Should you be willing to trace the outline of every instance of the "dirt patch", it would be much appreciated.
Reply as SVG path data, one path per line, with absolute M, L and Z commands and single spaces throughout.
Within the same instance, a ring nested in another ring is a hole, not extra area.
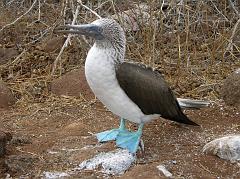
M 0 65 L 2 65 L 8 62 L 9 60 L 10 62 L 10 59 L 18 55 L 18 51 L 16 49 L 12 48 L 0 48 Z
M 53 80 L 50 87 L 53 94 L 60 95 L 73 96 L 78 97 L 82 95 L 85 98 L 89 100 L 94 98 L 94 95 L 89 87 L 89 86 L 87 83 L 85 76 L 84 68 L 80 68 L 67 73 L 58 79 Z
M 227 105 L 230 105 L 235 106 L 240 108 L 240 68 L 238 69 L 227 77 L 224 82 L 223 84 L 222 91 L 221 93 L 222 97 Z
M 25 13 L 36 2 L 32 9 L 14 24 L 1 30 L 0 47 L 10 52 L 0 51 L 0 67 L 0 76 L 10 89 L 18 100 L 12 109 L 0 109 L 0 117 L 1 131 L 11 131 L 13 138 L 7 145 L 5 157 L 0 158 L 0 179 L 9 176 L 16 178 L 41 178 L 46 172 L 65 172 L 70 174 L 70 178 L 90 178 L 105 177 L 100 171 L 71 171 L 78 167 L 80 163 L 102 152 L 107 152 L 116 149 L 114 142 L 99 144 L 93 134 L 105 130 L 118 127 L 119 119 L 110 112 L 98 101 L 93 100 L 94 97 L 90 91 L 84 76 L 83 63 L 92 41 L 78 36 L 72 37 L 71 42 L 62 55 L 53 78 L 50 76 L 54 61 L 66 37 L 54 37 L 52 31 L 57 25 L 70 24 L 73 18 L 73 13 L 76 9 L 76 4 L 65 1 L 44 2 L 22 1 L 0 2 L 0 24 L 1 28 L 10 23 Z M 145 153 L 138 153 L 137 160 L 127 172 L 119 177 L 124 178 L 165 178 L 156 166 L 163 165 L 177 178 L 240 178 L 239 166 L 214 156 L 203 154 L 202 149 L 206 143 L 216 138 L 231 134 L 239 134 L 239 110 L 233 107 L 227 107 L 219 101 L 220 88 L 225 78 L 235 69 L 239 68 L 239 60 L 236 56 L 240 51 L 224 55 L 230 39 L 234 26 L 238 19 L 236 14 L 228 1 L 220 2 L 197 1 L 191 2 L 163 4 L 159 1 L 150 1 L 146 4 L 149 10 L 143 12 L 149 14 L 149 19 L 142 19 L 142 15 L 136 18 L 139 29 L 135 32 L 126 30 L 127 44 L 125 57 L 131 61 L 142 62 L 156 68 L 163 73 L 165 77 L 178 97 L 213 100 L 214 105 L 206 109 L 185 112 L 195 122 L 201 125 L 201 127 L 186 126 L 159 119 L 146 124 L 142 138 L 145 143 Z M 85 1 L 86 5 L 94 9 L 103 17 L 112 15 L 136 7 L 132 2 L 120 1 L 116 3 L 104 3 L 100 6 L 98 1 Z M 82 6 L 79 12 L 78 23 L 88 23 L 97 18 Z M 129 129 L 136 129 L 136 125 L 128 124 Z M 54 94 L 49 92 L 49 83 Z M 236 48 L 238 43 L 233 39 Z M 71 71 L 77 68 L 81 70 Z M 110 178 L 116 176 L 106 176 Z
M 1 171 L 9 171 L 0 175 L 5 177 L 7 173 L 16 177 L 22 175 L 34 177 L 40 176 L 45 171 L 53 171 L 66 172 L 76 167 L 82 162 L 103 151 L 107 152 L 115 149 L 114 142 L 105 143 L 99 145 L 96 139 L 92 134 L 118 126 L 119 121 L 116 116 L 105 110 L 103 106 L 99 103 L 94 103 L 87 107 L 75 105 L 68 105 L 60 107 L 57 104 L 49 114 L 46 110 L 35 112 L 22 112 L 17 109 L 13 109 L 9 111 L 1 111 L 1 115 L 0 120 L 6 130 L 14 131 L 13 136 L 28 138 L 29 143 L 17 144 L 17 149 L 11 142 L 8 146 L 7 156 L 28 154 L 34 158 L 35 167 L 28 168 L 28 164 L 24 164 L 25 169 L 14 171 L 14 169 L 7 169 L 5 165 L 1 165 Z M 207 155 L 202 153 L 202 149 L 205 144 L 210 141 L 221 136 L 238 133 L 240 115 L 236 109 L 217 106 L 211 106 L 211 108 L 194 111 L 188 111 L 186 112 L 191 119 L 202 126 L 200 127 L 185 126 L 163 120 L 155 120 L 145 125 L 143 136 L 145 144 L 145 154 L 139 154 L 136 162 L 121 178 L 144 178 L 149 175 L 153 178 L 164 177 L 156 167 L 161 164 L 165 165 L 167 168 L 175 177 L 193 178 L 240 177 L 239 166 L 214 156 Z M 92 171 L 76 171 L 71 177 L 104 176 L 101 173 Z M 132 124 L 128 126 L 134 130 L 136 126 Z M 10 167 L 11 168 L 10 160 L 7 160 Z M 35 160 L 36 156 L 39 159 Z
M 41 47 L 40 45 L 40 49 L 47 53 L 59 53 L 66 39 L 66 37 L 62 36 L 56 36 L 58 37 L 54 37 L 50 39 L 48 39 L 45 41 L 43 41 Z
M 9 88 L 8 88 L 4 82 L 0 80 L 0 108 L 7 108 L 15 103 L 16 100 L 13 95 Z
M 7 142 L 11 140 L 12 137 L 10 133 L 6 132 L 4 132 L 0 130 L 0 157 L 4 156 L 4 155 L 6 152 L 6 146 Z

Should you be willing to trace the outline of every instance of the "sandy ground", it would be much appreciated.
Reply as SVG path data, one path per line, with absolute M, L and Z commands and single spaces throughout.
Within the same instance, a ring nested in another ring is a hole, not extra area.
M 137 153 L 137 159 L 124 174 L 115 176 L 103 174 L 100 167 L 95 170 L 74 170 L 84 161 L 93 157 L 102 152 L 108 152 L 117 149 L 113 141 L 99 145 L 93 134 L 102 131 L 118 127 L 119 118 L 106 110 L 99 101 L 95 101 L 89 92 L 87 85 L 82 85 L 82 79 L 79 79 L 79 84 L 83 86 L 84 98 L 63 97 L 51 96 L 46 88 L 50 80 L 46 76 L 50 74 L 52 65 L 65 38 L 56 38 L 51 34 L 40 42 L 26 47 L 27 51 L 23 53 L 22 49 L 15 50 L 15 44 L 22 45 L 31 42 L 38 37 L 39 29 L 46 30 L 45 24 L 35 22 L 32 28 L 26 26 L 37 19 L 38 14 L 36 10 L 35 16 L 28 16 L 15 26 L 5 30 L 0 41 L 0 46 L 9 49 L 7 57 L 1 58 L 0 63 L 5 64 L 7 60 L 13 59 L 22 53 L 21 60 L 7 66 L 1 73 L 2 78 L 14 92 L 16 97 L 19 101 L 9 109 L 0 109 L 0 130 L 11 132 L 13 139 L 8 143 L 6 155 L 0 159 L 0 178 L 44 178 L 47 172 L 64 172 L 71 175 L 67 178 L 100 178 L 104 177 L 115 178 L 166 178 L 156 167 L 162 164 L 173 174 L 174 178 L 240 178 L 240 169 L 238 164 L 223 160 L 215 156 L 207 155 L 202 152 L 203 146 L 213 139 L 232 134 L 239 134 L 240 111 L 236 109 L 227 107 L 219 102 L 205 109 L 184 112 L 194 121 L 202 126 L 198 127 L 181 125 L 161 119 L 153 121 L 145 125 L 142 139 L 145 146 L 145 153 Z M 191 34 L 190 44 L 181 46 L 189 49 L 193 72 L 197 71 L 196 75 L 189 76 L 189 72 L 179 74 L 175 67 L 179 59 L 178 46 L 179 33 L 162 36 L 158 40 L 156 44 L 159 48 L 156 55 L 161 57 L 155 62 L 163 65 L 163 72 L 166 76 L 166 80 L 170 83 L 177 95 L 183 97 L 188 96 L 198 98 L 214 99 L 219 98 L 219 90 L 223 79 L 240 65 L 238 59 L 222 59 L 222 53 L 215 53 L 217 48 L 221 50 L 222 39 L 228 39 L 217 25 L 214 29 L 199 27 L 200 32 Z M 83 65 L 87 50 L 89 47 L 87 43 L 76 44 L 71 45 L 62 56 L 63 62 L 61 66 L 62 74 Z M 145 44 L 136 36 L 133 41 L 129 38 L 127 42 L 133 44 L 128 47 L 128 58 L 147 62 L 152 51 L 149 45 L 152 40 L 152 35 L 143 32 Z M 59 17 L 60 9 L 56 10 L 55 6 L 46 6 L 42 11 L 42 21 L 51 27 Z M 8 24 L 19 16 L 16 10 L 16 18 L 11 11 L 0 11 L 0 26 Z M 181 38 L 183 45 L 186 40 L 184 33 Z M 129 128 L 136 129 L 135 124 L 129 124 Z M 220 34 L 220 38 L 214 39 L 216 34 Z M 145 46 L 146 52 L 139 53 Z M 64 87 L 55 85 L 58 90 Z M 9 68 L 13 74 L 9 75 Z M 196 14 L 200 14 L 197 8 Z M 53 44 L 57 45 L 53 49 Z M 160 60 L 164 59 L 164 64 Z M 205 40 L 206 36 L 210 38 Z M 60 75 L 58 70 L 56 74 Z M 200 88 L 203 83 L 203 89 Z M 207 4 L 207 8 L 211 7 Z M 227 25 L 226 29 L 230 29 Z
M 72 103 L 59 104 L 59 101 L 50 103 L 34 104 L 24 107 L 14 107 L 8 110 L 0 110 L 0 118 L 1 128 L 6 131 L 11 131 L 13 136 L 12 140 L 7 146 L 7 155 L 0 159 L 0 176 L 5 178 L 8 174 L 14 177 L 24 176 L 27 178 L 42 177 L 44 172 L 65 172 L 77 167 L 82 162 L 102 152 L 107 152 L 116 149 L 113 142 L 105 143 L 99 146 L 96 138 L 91 134 L 118 126 L 118 118 L 104 108 L 100 102 L 90 102 L 78 100 Z M 240 128 L 239 123 L 240 116 L 236 109 L 229 108 L 214 105 L 206 109 L 191 111 L 186 111 L 187 115 L 193 120 L 202 126 L 196 127 L 181 125 L 163 120 L 155 120 L 145 125 L 143 136 L 145 147 L 145 153 L 138 153 L 136 162 L 123 175 L 117 176 L 121 178 L 164 178 L 164 176 L 156 167 L 161 164 L 165 165 L 168 170 L 177 178 L 240 178 L 239 165 L 225 161 L 215 156 L 206 155 L 202 153 L 202 149 L 205 144 L 213 139 L 230 134 L 237 134 Z M 107 176 L 96 169 L 95 171 L 83 170 L 76 171 L 71 174 L 71 178 L 95 178 L 99 176 Z M 136 126 L 129 124 L 130 129 L 136 129 Z

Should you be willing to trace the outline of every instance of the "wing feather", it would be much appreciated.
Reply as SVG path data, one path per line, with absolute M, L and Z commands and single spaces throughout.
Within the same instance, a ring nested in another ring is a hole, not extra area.
M 188 119 L 183 113 L 171 89 L 162 76 L 159 72 L 143 65 L 131 63 L 124 62 L 124 63 L 118 65 L 116 72 L 117 79 L 121 87 L 132 101 L 139 106 L 143 113 L 147 115 L 152 114 L 160 114 L 164 118 L 175 121 L 188 124 L 197 125 L 197 124 Z

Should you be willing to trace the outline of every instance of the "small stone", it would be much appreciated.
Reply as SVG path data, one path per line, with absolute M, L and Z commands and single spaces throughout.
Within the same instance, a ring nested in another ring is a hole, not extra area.
M 67 173 L 63 172 L 43 172 L 43 178 L 48 179 L 55 179 L 60 178 L 58 179 L 62 178 L 69 177 L 71 176 Z
M 16 49 L 12 48 L 0 48 L 0 65 L 2 65 L 6 63 L 12 58 L 17 56 L 18 55 L 18 51 Z
M 66 37 L 62 36 L 56 36 L 58 37 L 54 37 L 49 40 L 45 41 L 41 48 L 44 52 L 51 53 L 59 53 L 66 39 Z
M 227 77 L 224 82 L 223 87 L 222 85 L 221 95 L 226 104 L 232 106 L 240 107 L 240 68 L 238 69 Z
M 10 90 L 3 81 L 0 81 L 0 108 L 7 108 L 15 103 L 16 100 L 15 99 L 11 91 Z
M 35 165 L 39 160 L 39 158 L 37 156 L 28 154 L 23 154 L 19 155 L 12 155 L 8 156 L 6 160 L 5 161 L 6 166 L 7 166 L 9 171 L 16 173 L 26 173 L 30 171 Z
M 174 177 L 173 176 L 172 173 L 168 171 L 164 165 L 159 165 L 158 164 L 157 169 L 163 173 L 165 177 L 170 178 Z
M 22 137 L 14 136 L 11 141 L 10 143 L 11 145 L 20 146 L 27 144 L 31 144 L 32 143 L 30 139 L 25 137 Z
M 7 141 L 10 141 L 12 137 L 10 133 L 6 132 L 0 131 L 0 157 L 4 155 L 6 152 L 6 147 Z
M 203 152 L 206 153 L 214 155 L 216 155 L 221 158 L 226 160 L 230 160 L 232 162 L 240 161 L 240 135 L 234 135 L 230 136 L 227 136 L 220 138 L 214 140 L 206 144 L 203 148 Z
M 82 95 L 87 99 L 93 99 L 94 97 L 94 95 L 91 90 L 87 82 L 85 77 L 85 73 L 83 68 L 79 68 L 81 69 L 74 70 L 67 73 L 61 77 L 57 79 L 53 80 L 50 86 L 52 93 L 61 96 L 59 95 L 73 96 L 78 97 L 81 95 Z

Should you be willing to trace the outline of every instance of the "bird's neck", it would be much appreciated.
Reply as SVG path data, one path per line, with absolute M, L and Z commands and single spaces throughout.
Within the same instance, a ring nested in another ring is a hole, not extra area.
M 92 48 L 93 48 L 103 54 L 101 55 L 104 56 L 109 56 L 109 58 L 106 58 L 111 60 L 115 63 L 119 63 L 117 64 L 124 62 L 125 52 L 125 41 L 121 42 L 117 42 L 113 43 L 108 41 L 102 42 L 100 42 L 96 41 Z M 98 57 L 101 58 L 101 56 Z

